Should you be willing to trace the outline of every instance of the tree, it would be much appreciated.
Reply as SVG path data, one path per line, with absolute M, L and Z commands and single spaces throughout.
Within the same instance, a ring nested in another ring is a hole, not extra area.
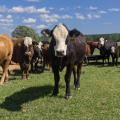
M 35 33 L 37 32 L 33 29 L 29 27 L 25 26 L 17 26 L 13 32 L 12 33 L 12 37 L 18 37 L 16 38 L 23 37 L 27 37 L 25 36 L 29 37 L 33 38 L 32 39 L 36 41 L 40 41 L 41 38 L 40 37 L 38 34 L 39 33 Z

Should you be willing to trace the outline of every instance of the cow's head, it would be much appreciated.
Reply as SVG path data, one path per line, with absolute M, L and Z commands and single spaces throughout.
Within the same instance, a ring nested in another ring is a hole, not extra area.
M 105 43 L 105 39 L 102 37 L 101 37 L 98 42 L 98 47 L 99 49 L 102 45 L 103 47 Z
M 26 58 L 28 58 L 28 62 L 29 61 L 32 59 L 33 53 L 33 42 L 31 37 L 25 37 L 24 40 L 24 50 Z
M 111 48 L 111 53 L 115 54 L 114 53 L 116 52 L 116 48 L 117 47 L 113 46 Z
M 68 29 L 67 28 L 64 24 L 60 24 L 56 25 L 53 29 L 54 30 L 49 31 L 51 30 L 46 29 L 42 31 L 42 34 L 46 35 L 51 37 L 51 41 L 54 46 L 55 56 L 59 57 L 63 57 L 66 56 L 67 50 L 67 40 L 69 33 Z

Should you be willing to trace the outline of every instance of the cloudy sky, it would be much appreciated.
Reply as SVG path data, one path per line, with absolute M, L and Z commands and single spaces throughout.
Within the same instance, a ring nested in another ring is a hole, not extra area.
M 24 25 L 29 26 L 33 28 L 39 33 L 40 33 L 41 29 L 48 28 L 52 29 L 54 25 L 55 25 L 62 22 L 63 23 L 67 25 L 69 29 L 76 28 L 78 29 L 85 34 L 104 33 L 120 33 L 120 0 L 0 0 L 0 33 L 7 33 L 10 35 L 13 30 L 19 25 Z

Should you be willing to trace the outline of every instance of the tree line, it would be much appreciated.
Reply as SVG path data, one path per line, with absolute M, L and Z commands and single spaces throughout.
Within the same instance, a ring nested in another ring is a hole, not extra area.
M 120 42 L 120 33 L 114 33 L 110 34 L 95 34 L 91 35 L 87 35 L 86 34 L 87 40 L 95 41 L 99 41 L 97 40 L 101 37 L 103 37 L 107 40 L 113 40 L 119 42 Z
M 27 36 L 32 38 L 32 39 L 36 41 L 40 41 L 44 40 L 44 37 L 36 32 L 33 28 L 25 26 L 17 26 L 13 32 L 12 33 L 12 37 L 18 37 L 16 38 L 20 37 L 24 37 Z M 85 35 L 87 39 L 87 40 L 92 41 L 99 41 L 97 40 L 101 37 L 104 37 L 105 39 L 110 40 L 110 39 L 113 40 L 118 41 L 119 43 L 120 39 L 120 33 L 113 33 L 111 34 L 97 34 L 89 35 Z

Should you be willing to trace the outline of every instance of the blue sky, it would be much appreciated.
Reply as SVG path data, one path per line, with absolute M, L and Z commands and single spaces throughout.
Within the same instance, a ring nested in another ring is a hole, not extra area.
M 63 23 L 67 25 L 69 29 L 77 28 L 78 29 L 85 34 L 107 33 L 120 33 L 120 0 L 0 0 L 0 33 L 6 33 L 10 35 L 13 30 L 19 25 L 25 25 L 34 28 L 39 34 L 42 29 L 46 28 L 50 28 L 51 29 L 57 24 L 62 22 Z

